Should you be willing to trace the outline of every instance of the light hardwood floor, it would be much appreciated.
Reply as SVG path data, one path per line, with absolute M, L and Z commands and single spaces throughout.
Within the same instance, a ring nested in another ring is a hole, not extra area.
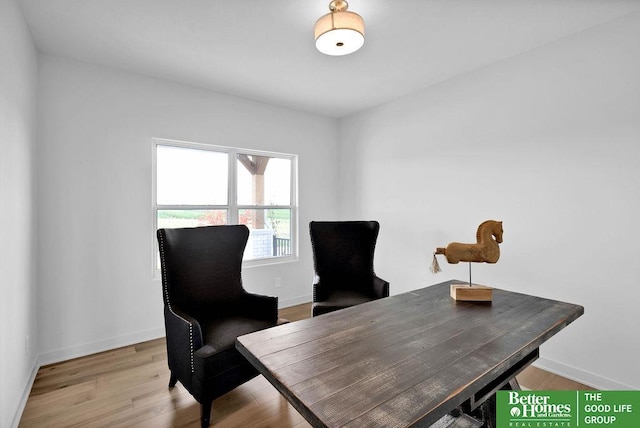
M 142 343 L 42 367 L 38 372 L 19 426 L 26 427 L 199 427 L 200 406 L 179 383 L 171 391 L 167 387 L 169 376 L 164 338 Z M 310 426 L 262 376 L 259 376 L 214 401 L 211 418 L 212 426 L 223 428 L 235 427 L 240 428 L 301 428 Z M 592 388 L 530 366 L 517 378 L 523 387 L 536 390 L 571 390 Z M 293 321 L 308 318 L 310 314 L 310 303 L 280 310 L 280 316 Z

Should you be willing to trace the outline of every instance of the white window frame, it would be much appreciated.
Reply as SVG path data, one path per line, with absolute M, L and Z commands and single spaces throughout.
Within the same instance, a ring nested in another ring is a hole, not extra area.
M 297 155 L 292 154 L 246 149 L 159 138 L 152 138 L 152 202 L 153 230 L 152 237 L 153 241 L 152 262 L 154 277 L 159 279 L 160 273 L 157 264 L 159 251 L 156 233 L 158 228 L 157 215 L 157 210 L 183 210 L 187 209 L 206 210 L 213 210 L 222 209 L 227 210 L 227 224 L 238 224 L 238 211 L 242 209 L 291 209 L 290 225 L 291 229 L 291 255 L 277 256 L 247 260 L 243 260 L 243 267 L 251 267 L 294 262 L 298 260 L 298 212 L 297 169 L 298 159 Z M 228 155 L 228 205 L 157 205 L 157 146 L 167 146 L 225 153 Z M 291 161 L 290 205 L 241 205 L 237 203 L 237 154 L 255 155 L 288 159 Z

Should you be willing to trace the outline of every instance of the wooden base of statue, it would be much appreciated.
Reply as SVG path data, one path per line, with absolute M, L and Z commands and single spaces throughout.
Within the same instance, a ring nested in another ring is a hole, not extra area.
M 492 288 L 480 285 L 458 284 L 451 284 L 450 289 L 450 294 L 453 299 L 457 301 L 467 301 L 488 302 L 492 302 Z

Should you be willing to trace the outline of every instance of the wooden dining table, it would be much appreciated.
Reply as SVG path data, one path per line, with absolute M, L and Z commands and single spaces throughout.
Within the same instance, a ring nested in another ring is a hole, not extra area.
M 238 337 L 236 347 L 313 427 L 401 427 L 430 426 L 459 410 L 470 413 L 477 409 L 499 389 L 515 385 L 515 376 L 537 358 L 542 344 L 584 313 L 582 306 L 495 288 L 492 302 L 462 302 L 450 298 L 450 284 L 461 282 L 453 280 L 311 318 Z

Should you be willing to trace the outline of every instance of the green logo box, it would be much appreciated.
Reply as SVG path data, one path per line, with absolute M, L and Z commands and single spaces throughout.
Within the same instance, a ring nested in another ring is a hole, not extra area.
M 634 428 L 640 428 L 640 391 L 498 391 L 496 398 L 496 428 L 560 428 L 591 427 Z

